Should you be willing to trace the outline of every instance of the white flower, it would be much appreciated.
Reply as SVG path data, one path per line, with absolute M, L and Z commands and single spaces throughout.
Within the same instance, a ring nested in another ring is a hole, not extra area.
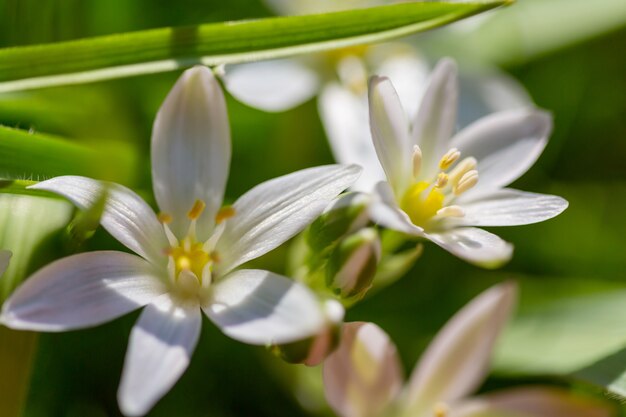
M 416 113 L 432 65 L 429 59 L 408 42 L 394 42 L 375 45 L 362 45 L 297 57 L 226 66 L 223 76 L 226 88 L 235 98 L 253 107 L 272 112 L 288 110 L 318 95 L 318 110 L 336 160 L 340 163 L 356 163 L 369 168 L 352 187 L 356 190 L 370 191 L 373 185 L 385 177 L 381 168 L 375 169 L 376 156 L 371 143 L 368 122 L 367 81 L 370 74 L 376 74 L 390 78 L 396 87 L 403 106 L 410 115 Z M 459 122 L 461 127 L 491 112 L 530 106 L 533 102 L 521 85 L 511 77 L 494 67 L 482 67 L 462 72 L 460 79 L 463 94 L 460 104 Z M 389 1 L 371 0 L 264 0 L 276 13 L 286 15 L 328 12 L 387 4 Z
M 199 335 L 201 324 L 201 311 L 227 335 L 243 342 L 260 345 L 290 342 L 317 334 L 325 325 L 325 309 L 307 288 L 284 277 L 262 270 L 234 270 L 238 266 L 275 248 L 296 234 L 321 213 L 328 203 L 357 179 L 359 167 L 333 165 L 307 169 L 269 181 L 255 187 L 241 197 L 230 207 L 221 208 L 231 155 L 230 133 L 223 94 L 211 71 L 204 67 L 195 67 L 184 73 L 166 99 L 155 121 L 152 139 L 152 173 L 155 197 L 162 212 L 159 216 L 134 192 L 120 185 L 103 183 L 84 177 L 67 176 L 50 179 L 32 187 L 62 195 L 84 210 L 91 205 L 105 192 L 109 198 L 100 223 L 109 233 L 137 255 L 113 251 L 84 253 L 59 260 L 37 272 L 21 286 L 3 306 L 2 322 L 11 328 L 41 331 L 60 331 L 95 326 L 146 305 L 131 334 L 118 396 L 121 409 L 126 415 L 143 415 L 170 389 L 187 367 Z
M 376 198 L 370 209 L 372 219 L 385 227 L 429 239 L 459 257 L 484 267 L 494 267 L 510 259 L 513 247 L 495 235 L 473 226 L 507 226 L 528 224 L 543 221 L 559 214 L 567 207 L 568 202 L 557 196 L 536 194 L 503 188 L 526 172 L 538 158 L 546 145 L 552 126 L 551 116 L 547 113 L 533 108 L 498 112 L 477 121 L 454 135 L 458 95 L 455 63 L 451 60 L 442 60 L 435 70 L 418 111 L 410 124 L 391 82 L 385 77 L 373 77 L 370 83 L 370 122 L 374 146 L 387 180 L 378 183 L 375 187 Z
M 607 417 L 612 415 L 607 408 L 575 398 L 560 389 L 545 387 L 525 387 L 509 389 L 472 398 L 467 397 L 482 384 L 489 370 L 491 354 L 497 338 L 507 321 L 515 301 L 516 287 L 507 282 L 487 290 L 468 304 L 449 321 L 434 339 L 417 364 L 408 383 L 404 383 L 402 368 L 395 346 L 384 331 L 372 323 L 349 323 L 344 326 L 341 345 L 325 362 L 323 372 L 326 398 L 333 409 L 340 417 L 487 417 Z

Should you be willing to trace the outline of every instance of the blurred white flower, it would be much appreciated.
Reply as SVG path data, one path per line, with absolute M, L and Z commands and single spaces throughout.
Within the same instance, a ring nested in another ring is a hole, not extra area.
M 568 205 L 567 201 L 557 196 L 535 194 L 504 188 L 527 171 L 542 153 L 552 128 L 552 118 L 547 112 L 531 108 L 498 112 L 481 119 L 455 134 L 458 90 L 455 62 L 446 58 L 440 62 L 434 71 L 418 111 L 410 124 L 391 81 L 384 77 L 373 77 L 370 83 L 369 100 L 372 137 L 379 163 L 373 166 L 374 170 L 383 169 L 387 180 L 376 184 L 370 214 L 373 220 L 386 227 L 430 240 L 457 256 L 475 264 L 487 267 L 495 267 L 510 259 L 513 247 L 495 235 L 473 226 L 508 226 L 530 224 L 546 220 L 560 214 Z M 357 160 L 356 152 L 347 148 L 345 160 Z
M 472 398 L 468 398 L 482 383 L 489 371 L 491 354 L 497 338 L 508 320 L 516 298 L 516 287 L 509 282 L 491 288 L 477 297 L 454 316 L 437 335 L 421 357 L 408 382 L 404 383 L 402 368 L 395 346 L 384 331 L 374 324 L 358 322 L 345 324 L 340 347 L 325 361 L 323 370 L 325 395 L 332 409 L 341 417 L 564 417 L 608 417 L 612 412 L 600 405 L 576 398 L 561 389 L 535 386 L 508 389 Z
M 168 95 L 155 120 L 152 139 L 152 175 L 155 196 L 162 213 L 158 215 L 134 192 L 122 186 L 74 176 L 57 177 L 31 187 L 63 195 L 82 209 L 89 208 L 105 191 L 109 197 L 100 222 L 109 233 L 137 255 L 114 251 L 102 251 L 79 254 L 59 260 L 37 272 L 18 289 L 3 306 L 1 320 L 7 327 L 39 331 L 62 331 L 93 326 L 113 319 L 146 305 L 131 334 L 118 396 L 121 410 L 127 415 L 143 415 L 172 387 L 186 368 L 199 336 L 201 325 L 201 311 L 227 335 L 243 342 L 262 345 L 291 342 L 317 334 L 326 324 L 325 308 L 306 287 L 277 274 L 260 270 L 234 270 L 238 266 L 275 248 L 296 234 L 321 213 L 331 200 L 357 179 L 359 167 L 332 165 L 307 169 L 260 184 L 242 196 L 231 206 L 221 207 L 231 156 L 230 131 L 223 94 L 211 71 L 204 67 L 195 67 L 185 72 Z
M 318 96 L 318 110 L 336 160 L 341 163 L 346 163 L 346 148 L 358 153 L 359 160 L 349 162 L 371 167 L 376 158 L 371 145 L 368 123 L 367 82 L 369 75 L 376 74 L 390 78 L 397 89 L 401 101 L 408 114 L 413 114 L 417 111 L 432 63 L 413 44 L 406 42 L 395 42 L 375 45 L 362 45 L 298 57 L 226 66 L 223 76 L 225 87 L 238 100 L 253 107 L 272 112 L 287 110 Z M 533 102 L 521 85 L 511 77 L 496 68 L 472 65 L 460 75 L 462 95 L 460 106 L 459 122 L 461 126 L 492 112 L 530 106 Z M 286 15 L 328 12 L 389 4 L 394 1 L 374 0 L 264 0 L 276 13 Z M 354 185 L 355 189 L 364 190 L 377 179 L 384 178 L 382 170 L 368 169 Z

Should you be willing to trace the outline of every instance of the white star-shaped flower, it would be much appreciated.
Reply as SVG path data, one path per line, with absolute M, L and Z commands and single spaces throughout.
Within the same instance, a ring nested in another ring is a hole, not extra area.
M 19 288 L 3 306 L 1 321 L 10 328 L 40 331 L 62 331 L 98 325 L 146 305 L 132 331 L 118 395 L 120 407 L 126 415 L 143 415 L 172 387 L 186 368 L 199 336 L 201 325 L 201 311 L 227 335 L 243 342 L 260 345 L 291 342 L 317 334 L 327 323 L 326 309 L 311 291 L 294 281 L 268 271 L 235 268 L 272 250 L 296 234 L 321 213 L 328 203 L 356 180 L 361 169 L 355 166 L 331 165 L 307 169 L 260 184 L 239 198 L 232 206 L 222 207 L 231 154 L 230 131 L 223 94 L 211 71 L 204 67 L 195 67 L 184 73 L 166 99 L 156 118 L 152 139 L 152 174 L 155 197 L 162 212 L 158 216 L 143 199 L 125 187 L 76 176 L 57 177 L 37 184 L 33 188 L 60 194 L 82 209 L 88 208 L 106 192 L 108 198 L 100 223 L 109 233 L 137 255 L 112 250 L 79 254 L 59 260 L 38 271 Z
M 512 254 L 512 246 L 498 237 L 474 226 L 507 226 L 531 224 L 549 219 L 561 213 L 568 205 L 567 201 L 557 196 L 537 194 L 504 188 L 527 171 L 542 153 L 552 128 L 551 116 L 546 112 L 532 108 L 498 112 L 481 119 L 455 134 L 458 93 L 455 62 L 447 59 L 441 61 L 434 71 L 420 107 L 412 123 L 408 119 L 392 83 L 385 77 L 372 77 L 370 84 L 369 98 L 372 139 L 379 163 L 373 166 L 364 166 L 365 171 L 383 169 L 387 179 L 376 184 L 374 193 L 376 197 L 370 209 L 371 218 L 385 227 L 431 240 L 455 255 L 468 261 L 486 267 L 495 267 L 509 260 Z M 359 161 L 356 149 L 352 155 L 346 155 L 345 160 Z

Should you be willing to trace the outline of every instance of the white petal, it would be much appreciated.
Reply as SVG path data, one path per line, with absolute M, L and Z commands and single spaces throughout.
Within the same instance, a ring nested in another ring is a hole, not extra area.
M 373 199 L 368 208 L 370 217 L 374 222 L 386 228 L 417 236 L 423 236 L 423 228 L 414 225 L 407 214 L 398 207 L 394 199 L 392 190 L 387 182 L 381 182 L 376 185 L 373 195 Z
M 552 118 L 548 113 L 533 109 L 519 109 L 496 113 L 479 120 L 461 131 L 451 140 L 451 146 L 459 149 L 464 156 L 474 156 L 478 161 L 479 180 L 477 185 L 467 193 L 467 199 L 472 195 L 477 195 L 486 190 L 493 190 L 507 185 L 525 173 L 536 161 L 545 147 L 552 128 Z
M 5 272 L 9 265 L 10 260 L 12 256 L 12 252 L 8 250 L 0 250 L 0 277 Z
M 204 310 L 208 317 L 227 335 L 242 342 L 259 345 L 288 343 L 306 338 L 318 333 L 325 323 L 323 310 L 315 295 L 306 287 L 282 276 L 261 270 L 239 270 L 228 275 L 214 286 L 213 298 Z
M 503 189 L 485 195 L 481 198 L 470 202 L 464 202 L 462 206 L 465 212 L 465 217 L 451 220 L 459 224 L 473 226 L 509 226 L 531 224 L 547 220 L 561 214 L 568 206 L 568 202 L 562 198 L 557 196 L 531 193 L 510 189 Z
M 479 295 L 462 309 L 448 322 L 431 343 L 417 365 L 411 378 L 408 389 L 408 400 L 410 409 L 417 415 L 432 408 L 437 402 L 450 403 L 465 397 L 479 386 L 488 373 L 492 351 L 498 336 L 505 325 L 512 311 L 517 295 L 516 286 L 510 282 L 493 287 Z
M 377 5 L 384 4 L 383 0 L 345 0 L 341 1 L 331 0 L 264 0 L 265 3 L 278 14 L 287 15 L 293 15 L 312 14 L 332 12 L 357 8 L 370 7 Z
M 564 390 L 552 387 L 523 387 L 509 389 L 477 397 L 454 408 L 450 417 L 482 417 L 487 416 L 502 417 L 609 417 L 614 414 L 610 408 L 600 402 L 585 400 L 569 393 Z
M 138 256 L 115 251 L 100 251 L 80 254 L 61 259 L 41 269 L 23 283 L 3 305 L 1 320 L 6 326 L 16 329 L 56 332 L 94 326 L 111 320 L 143 306 L 166 291 L 153 266 Z
M 422 168 L 423 175 L 427 177 L 434 175 L 440 158 L 448 151 L 450 140 L 455 130 L 458 104 L 458 91 L 457 68 L 456 63 L 450 59 L 441 59 L 433 71 L 433 72 L 418 112 L 413 123 L 412 136 L 413 144 L 419 145 L 424 156 Z
M 224 274 L 237 266 L 266 253 L 288 240 L 319 216 L 330 202 L 357 179 L 361 169 L 355 166 L 330 165 L 306 169 L 265 182 L 248 191 L 233 204 L 235 215 L 227 221 L 225 230 L 217 244 L 217 251 L 221 261 L 217 265 L 220 274 Z
M 324 363 L 323 374 L 326 399 L 338 416 L 343 417 L 360 417 L 381 416 L 384 409 L 395 399 L 403 384 L 402 368 L 395 346 L 384 331 L 374 324 L 370 323 L 355 322 L 344 324 L 342 332 L 341 343 L 338 349 L 329 356 Z
M 163 264 L 167 259 L 163 254 L 163 250 L 169 246 L 163 227 L 159 222 L 154 212 L 143 199 L 129 189 L 118 184 L 106 183 L 84 177 L 74 176 L 62 176 L 38 183 L 28 188 L 49 191 L 63 196 L 82 209 L 87 209 L 97 202 L 103 192 L 107 192 L 107 202 L 100 221 L 102 225 L 110 234 L 127 247 L 148 260 L 158 265 Z
M 386 180 L 385 174 L 379 161 L 373 144 L 369 127 L 367 97 L 356 94 L 337 83 L 332 83 L 323 88 L 318 101 L 318 109 L 336 161 L 343 164 L 357 164 L 363 167 L 363 173 L 351 189 L 370 192 L 378 181 Z
M 370 81 L 369 89 L 370 125 L 374 146 L 381 164 L 386 174 L 388 181 L 396 193 L 401 193 L 411 179 L 412 171 L 411 165 L 412 157 L 412 150 L 409 145 L 409 123 L 396 91 L 388 78 L 373 76 Z
M 433 233 L 426 235 L 427 238 L 456 256 L 468 262 L 487 268 L 496 268 L 509 261 L 512 256 L 513 246 L 496 235 L 478 228 L 468 227 L 461 227 L 438 233 Z
M 278 112 L 287 110 L 297 106 L 311 99 L 319 89 L 319 80 L 317 74 L 298 60 L 292 59 L 281 59 L 236 65 L 226 67 L 226 72 L 223 77 L 226 89 L 238 100 L 253 107 L 270 112 Z
M 187 214 L 197 200 L 202 200 L 206 205 L 206 209 L 198 221 L 198 235 L 201 240 L 206 239 L 214 223 L 214 218 L 222 203 L 225 185 L 227 180 L 231 154 L 230 130 L 225 101 L 220 85 L 208 68 L 198 66 L 184 72 L 168 95 L 158 113 L 153 127 L 151 156 L 153 184 L 155 196 L 161 210 L 173 216 L 172 231 L 180 238 L 186 234 L 188 226 Z
M 197 343 L 201 327 L 201 315 L 198 305 L 176 305 L 168 294 L 164 294 L 145 308 L 131 333 L 118 395 L 118 400 L 121 411 L 128 416 L 141 416 L 146 414 L 163 395 L 169 391 L 187 368 L 192 354 Z

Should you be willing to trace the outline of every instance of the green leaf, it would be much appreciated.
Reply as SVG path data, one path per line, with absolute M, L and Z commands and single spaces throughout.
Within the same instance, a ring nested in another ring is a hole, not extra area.
M 111 149 L 107 148 L 96 150 L 84 145 L 48 135 L 31 133 L 24 131 L 0 126 L 0 179 L 39 180 L 61 175 L 81 175 L 101 179 L 116 180 L 127 183 L 133 172 L 133 158 L 117 149 Z M 23 194 L 24 188 L 21 183 L 2 181 L 0 185 L 0 192 L 9 192 L 14 191 L 19 194 Z
M 346 47 L 391 39 L 428 30 L 512 2 L 509 0 L 490 0 L 486 1 L 462 3 L 413 2 L 316 15 L 277 17 L 255 20 L 216 23 L 185 27 L 157 29 L 56 43 L 4 49 L 0 51 L 0 92 L 67 84 L 72 84 L 174 70 L 198 64 L 213 65 L 251 61 Z

